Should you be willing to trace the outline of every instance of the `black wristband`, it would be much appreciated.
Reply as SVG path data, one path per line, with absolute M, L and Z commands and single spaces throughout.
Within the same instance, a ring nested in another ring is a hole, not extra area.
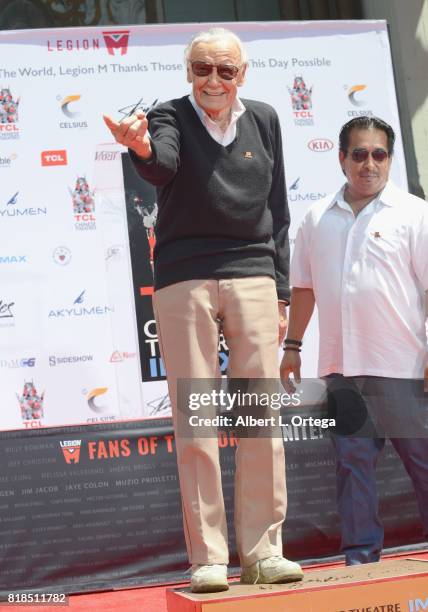
M 284 345 L 294 345 L 300 347 L 302 346 L 302 341 L 293 339 L 286 338 L 284 341 Z
M 284 351 L 289 350 L 297 352 L 301 352 L 301 349 L 297 347 L 291 346 L 286 346 L 286 344 L 283 348 Z

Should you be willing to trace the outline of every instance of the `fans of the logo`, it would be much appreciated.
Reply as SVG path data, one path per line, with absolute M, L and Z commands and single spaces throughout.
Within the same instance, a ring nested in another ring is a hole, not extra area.
M 18 119 L 18 112 L 19 98 L 16 100 L 14 100 L 9 88 L 2 88 L 0 91 L 0 123 L 4 124 L 9 123 L 17 123 Z

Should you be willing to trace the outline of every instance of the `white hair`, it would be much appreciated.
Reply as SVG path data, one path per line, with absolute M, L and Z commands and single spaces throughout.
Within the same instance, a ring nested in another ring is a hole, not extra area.
M 242 65 L 247 63 L 247 57 L 245 49 L 242 42 L 236 34 L 226 28 L 218 27 L 213 27 L 206 31 L 202 31 L 194 35 L 186 47 L 184 54 L 186 63 L 189 59 L 195 46 L 200 43 L 209 43 L 217 41 L 229 41 L 234 43 L 238 48 L 240 52 L 240 57 Z

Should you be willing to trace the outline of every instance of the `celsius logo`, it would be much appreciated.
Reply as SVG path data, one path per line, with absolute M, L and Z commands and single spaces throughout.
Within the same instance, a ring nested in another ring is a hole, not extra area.
M 78 464 L 80 459 L 81 440 L 67 440 L 65 441 L 60 441 L 60 446 L 62 450 L 64 458 L 67 464 Z
M 67 155 L 66 150 L 53 150 L 51 151 L 43 151 L 41 154 L 41 166 L 50 166 L 67 165 Z
M 67 117 L 72 118 L 79 116 L 82 113 L 75 111 L 70 111 L 69 107 L 71 103 L 76 102 L 81 99 L 81 95 L 69 95 L 62 99 L 61 104 L 61 109 L 62 111 Z
M 129 30 L 119 30 L 117 31 L 103 32 L 104 41 L 106 45 L 107 50 L 110 55 L 115 55 L 115 50 L 120 50 L 120 55 L 124 55 L 127 53 L 129 38 Z
M 312 140 L 308 142 L 308 147 L 311 151 L 316 152 L 324 152 L 332 150 L 334 146 L 333 142 L 331 140 L 327 139 L 319 138 L 321 139 L 312 139 Z
M 356 98 L 356 94 L 359 92 L 364 91 L 367 87 L 367 85 L 354 85 L 349 89 L 348 93 L 348 97 L 350 101 L 353 105 L 358 107 L 360 106 L 364 106 L 365 104 L 364 100 L 360 100 Z
M 288 87 L 291 98 L 295 125 L 301 126 L 305 125 L 310 126 L 314 125 L 313 114 L 310 112 L 312 108 L 312 86 L 308 89 L 302 76 L 295 76 L 292 88 Z
M 101 388 L 96 388 L 87 393 L 86 397 L 88 405 L 91 410 L 96 413 L 103 413 L 108 411 L 108 407 L 104 404 L 100 403 L 95 403 L 96 398 L 104 394 L 109 390 L 106 386 Z
M 60 265 L 68 265 L 70 262 L 72 257 L 70 249 L 64 246 L 58 246 L 54 251 L 52 255 L 53 258 L 56 263 Z

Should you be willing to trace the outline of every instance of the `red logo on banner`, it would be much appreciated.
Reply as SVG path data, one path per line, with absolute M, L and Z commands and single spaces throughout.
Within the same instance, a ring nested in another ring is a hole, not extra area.
M 117 31 L 107 32 L 103 32 L 104 39 L 109 55 L 115 55 L 115 49 L 121 49 L 121 55 L 125 55 L 127 53 L 129 37 L 129 30 L 119 30 Z
M 41 154 L 41 162 L 42 166 L 48 166 L 67 165 L 67 155 L 66 150 L 53 150 L 51 151 L 43 151 Z
M 62 449 L 65 460 L 68 464 L 75 464 L 79 463 L 80 457 L 81 440 L 71 440 L 66 441 L 61 441 L 60 445 Z

